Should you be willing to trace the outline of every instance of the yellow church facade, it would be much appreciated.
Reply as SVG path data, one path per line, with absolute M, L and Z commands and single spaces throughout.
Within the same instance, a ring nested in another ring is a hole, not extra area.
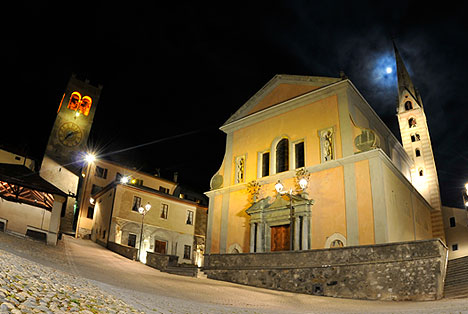
M 432 238 L 431 214 L 434 210 L 411 183 L 411 170 L 414 162 L 349 79 L 285 75 L 276 75 L 229 119 L 220 129 L 226 133 L 226 149 L 223 162 L 211 181 L 211 190 L 205 193 L 209 198 L 207 241 L 207 254 L 318 249 L 337 246 L 348 246 L 428 239 Z M 305 179 L 305 184 L 299 188 L 299 179 Z

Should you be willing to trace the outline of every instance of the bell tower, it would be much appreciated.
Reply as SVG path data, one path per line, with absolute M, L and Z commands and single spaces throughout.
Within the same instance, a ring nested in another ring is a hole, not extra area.
M 414 163 L 411 169 L 411 180 L 413 185 L 426 200 L 435 210 L 432 214 L 432 222 L 433 236 L 440 238 L 445 241 L 444 230 L 441 213 L 441 203 L 438 178 L 430 137 L 427 121 L 421 97 L 415 87 L 412 81 L 395 44 L 393 42 L 397 69 L 398 89 L 398 99 L 397 114 L 403 146 L 406 152 L 412 159 Z
M 40 176 L 50 182 L 69 195 L 66 207 L 62 211 L 61 225 L 60 230 L 66 233 L 72 233 L 73 229 L 74 209 L 82 163 L 82 156 L 84 155 L 96 108 L 102 89 L 101 84 L 97 87 L 89 84 L 89 81 L 81 81 L 73 74 L 70 79 L 58 108 L 56 119 L 49 137 L 47 145 L 40 169 Z

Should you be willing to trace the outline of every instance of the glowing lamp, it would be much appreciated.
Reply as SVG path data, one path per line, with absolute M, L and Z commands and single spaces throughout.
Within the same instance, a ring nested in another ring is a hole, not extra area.
M 94 154 L 88 153 L 87 155 L 86 153 L 85 160 L 88 164 L 90 163 L 92 163 L 96 160 L 96 156 Z
M 307 179 L 303 178 L 299 180 L 299 185 L 303 190 L 307 187 L 308 183 Z
M 90 202 L 92 204 L 94 204 L 95 201 L 94 198 L 90 197 L 89 203 Z
M 120 181 L 121 183 L 125 184 L 129 182 L 129 178 L 126 176 L 125 176 L 121 178 Z
M 275 185 L 275 190 L 276 188 L 277 193 L 281 193 L 284 188 L 283 184 L 282 184 L 279 179 L 278 181 Z
M 391 67 L 387 67 L 386 69 L 386 73 L 388 74 L 392 73 L 392 68 Z

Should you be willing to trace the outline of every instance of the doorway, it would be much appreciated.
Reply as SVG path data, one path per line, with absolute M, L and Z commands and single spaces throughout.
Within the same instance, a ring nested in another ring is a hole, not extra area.
M 286 251 L 290 250 L 290 226 L 288 223 L 287 225 L 273 226 L 271 228 L 271 251 Z
M 155 240 L 155 243 L 154 252 L 162 254 L 166 254 L 166 241 Z

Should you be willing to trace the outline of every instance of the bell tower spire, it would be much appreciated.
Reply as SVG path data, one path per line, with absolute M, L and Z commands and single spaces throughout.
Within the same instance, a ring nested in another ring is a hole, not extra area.
M 413 161 L 413 165 L 411 169 L 411 180 L 413 185 L 425 199 L 435 210 L 432 214 L 432 228 L 433 236 L 445 240 L 443 223 L 441 213 L 441 204 L 438 177 L 425 113 L 422 104 L 422 100 L 413 83 L 397 48 L 393 41 L 397 71 L 398 87 L 398 101 L 397 114 L 403 146 L 406 152 Z

